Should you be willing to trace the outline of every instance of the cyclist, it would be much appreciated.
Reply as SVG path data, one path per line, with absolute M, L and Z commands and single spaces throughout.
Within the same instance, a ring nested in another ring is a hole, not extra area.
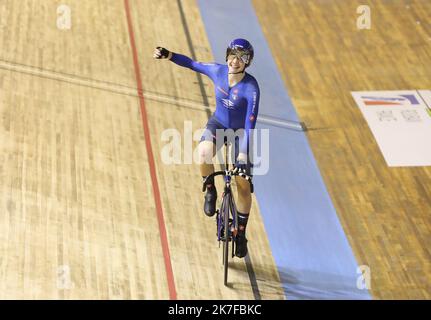
M 251 176 L 251 162 L 249 158 L 250 150 L 250 130 L 255 128 L 258 112 L 260 93 L 258 84 L 255 78 L 244 70 L 251 65 L 254 55 L 254 50 L 250 42 L 244 39 L 233 39 L 226 50 L 226 59 L 227 65 L 214 63 L 203 63 L 197 62 L 183 55 L 169 51 L 165 48 L 157 47 L 154 52 L 153 57 L 157 59 L 168 59 L 182 67 L 186 67 L 209 76 L 215 85 L 216 107 L 215 112 L 209 120 L 204 133 L 199 144 L 199 155 L 200 169 L 203 179 L 215 171 L 212 160 L 217 151 L 216 144 L 217 130 L 231 129 L 236 130 L 243 129 L 243 134 L 235 142 L 235 168 Z M 238 231 L 236 239 L 236 250 L 235 255 L 241 258 L 247 254 L 247 246 L 246 229 L 252 202 L 250 187 L 249 183 L 243 178 L 236 177 L 238 196 L 237 206 L 238 220 Z M 216 209 L 217 191 L 213 181 L 208 181 L 205 197 L 204 211 L 207 216 L 214 216 Z

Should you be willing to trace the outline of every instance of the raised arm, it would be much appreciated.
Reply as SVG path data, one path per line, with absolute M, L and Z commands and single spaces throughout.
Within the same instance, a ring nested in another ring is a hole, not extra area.
M 184 55 L 168 51 L 167 49 L 161 47 L 157 47 L 154 53 L 154 58 L 159 59 L 168 59 L 180 66 L 188 68 L 192 70 L 206 75 L 212 79 L 214 78 L 219 67 L 219 65 L 215 63 L 205 63 L 197 62 Z

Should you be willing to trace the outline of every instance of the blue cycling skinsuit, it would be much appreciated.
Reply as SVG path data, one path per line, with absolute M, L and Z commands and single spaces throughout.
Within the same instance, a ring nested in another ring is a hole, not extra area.
M 197 62 L 181 54 L 172 53 L 171 61 L 179 65 L 206 75 L 213 81 L 215 88 L 216 104 L 216 108 L 215 112 L 208 122 L 206 128 L 212 134 L 204 134 L 201 140 L 211 140 L 215 142 L 216 129 L 234 129 L 232 130 L 244 129 L 244 134 L 242 139 L 239 143 L 239 148 L 235 148 L 237 157 L 238 152 L 248 154 L 250 134 L 250 130 L 254 129 L 258 114 L 260 92 L 258 84 L 254 77 L 246 73 L 242 80 L 232 87 L 229 86 L 228 77 L 228 66 L 223 64 L 211 63 L 203 63 Z

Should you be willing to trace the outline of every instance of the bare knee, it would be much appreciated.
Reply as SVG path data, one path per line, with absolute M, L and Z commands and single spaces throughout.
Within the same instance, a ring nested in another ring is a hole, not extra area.
M 199 164 L 212 164 L 212 160 L 214 156 L 215 152 L 214 143 L 210 141 L 203 141 L 199 143 Z

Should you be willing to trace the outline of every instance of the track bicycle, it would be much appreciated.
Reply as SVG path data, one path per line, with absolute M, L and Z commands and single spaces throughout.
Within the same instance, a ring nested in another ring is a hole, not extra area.
M 227 286 L 228 272 L 229 245 L 230 241 L 232 244 L 232 259 L 235 255 L 235 242 L 238 229 L 238 224 L 237 211 L 231 186 L 232 177 L 239 176 L 249 181 L 251 193 L 253 193 L 252 177 L 234 167 L 230 171 L 227 159 L 228 155 L 227 145 L 225 142 L 225 170 L 217 171 L 208 176 L 203 183 L 203 193 L 206 189 L 207 182 L 214 177 L 222 175 L 225 183 L 224 190 L 222 195 L 220 208 L 216 210 L 217 238 L 220 247 L 223 243 L 223 251 L 222 260 L 224 268 L 224 285 Z

